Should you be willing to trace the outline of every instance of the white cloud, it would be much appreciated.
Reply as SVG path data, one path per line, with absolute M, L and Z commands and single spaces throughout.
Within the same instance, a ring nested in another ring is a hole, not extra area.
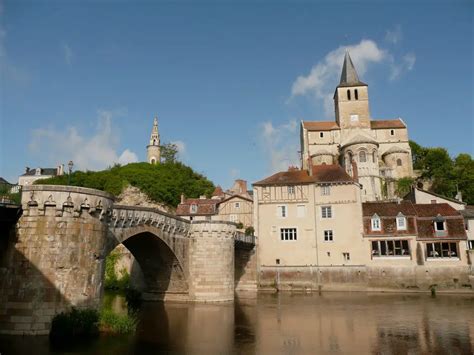
M 396 61 L 392 55 L 390 58 L 390 75 L 389 79 L 392 81 L 397 79 L 403 74 L 413 69 L 416 62 L 416 55 L 411 52 L 406 54 L 402 57 L 400 61 Z
M 380 62 L 385 59 L 387 55 L 386 51 L 378 47 L 377 43 L 371 40 L 361 40 L 360 43 L 347 46 L 342 46 L 330 52 L 319 62 L 313 66 L 309 74 L 305 76 L 299 76 L 292 85 L 291 93 L 291 97 L 308 95 L 319 101 L 323 101 L 325 112 L 327 116 L 332 116 L 333 112 L 333 107 L 332 96 L 337 79 L 340 74 L 345 52 L 348 50 L 357 69 L 359 76 L 363 76 L 371 64 Z
M 178 156 L 178 157 L 180 160 L 184 160 L 186 157 L 187 156 L 186 145 L 183 141 L 178 140 L 170 142 L 170 143 L 176 145 Z
M 392 30 L 388 30 L 386 31 L 385 40 L 390 43 L 395 44 L 396 44 L 401 41 L 403 36 L 402 32 L 401 25 L 396 25 L 394 29 Z
M 61 46 L 65 62 L 69 65 L 71 65 L 73 57 L 73 53 L 71 48 L 68 44 L 63 42 Z
M 258 130 L 262 132 L 261 137 L 262 147 L 270 163 L 270 172 L 285 171 L 292 165 L 299 166 L 298 145 L 298 136 L 297 131 L 298 125 L 296 120 L 291 120 L 283 125 L 275 126 L 271 121 L 264 122 Z
M 116 163 L 125 164 L 138 161 L 137 155 L 128 149 L 119 154 L 117 152 L 119 141 L 117 134 L 112 127 L 112 118 L 116 111 L 99 110 L 96 129 L 93 135 L 89 136 L 80 134 L 75 126 L 71 126 L 64 130 L 58 130 L 53 127 L 36 129 L 32 131 L 32 138 L 29 148 L 31 152 L 46 156 L 52 165 L 73 160 L 75 167 L 81 170 L 94 170 L 103 169 Z

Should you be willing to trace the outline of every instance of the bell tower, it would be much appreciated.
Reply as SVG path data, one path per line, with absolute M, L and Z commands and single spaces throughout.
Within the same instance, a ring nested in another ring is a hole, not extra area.
M 337 122 L 341 129 L 348 128 L 370 128 L 370 118 L 368 92 L 368 85 L 360 81 L 357 73 L 350 57 L 349 52 L 346 52 L 339 85 L 337 87 L 334 96 L 336 122 Z
M 160 138 L 158 128 L 158 118 L 156 117 L 155 116 L 149 144 L 147 147 L 147 159 L 148 163 L 153 164 L 159 164 L 160 162 Z

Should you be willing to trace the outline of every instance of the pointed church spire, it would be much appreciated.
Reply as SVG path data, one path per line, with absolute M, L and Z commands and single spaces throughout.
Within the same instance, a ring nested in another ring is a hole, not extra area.
M 346 51 L 339 86 L 366 86 L 368 85 L 360 81 L 357 73 L 354 66 L 348 51 Z

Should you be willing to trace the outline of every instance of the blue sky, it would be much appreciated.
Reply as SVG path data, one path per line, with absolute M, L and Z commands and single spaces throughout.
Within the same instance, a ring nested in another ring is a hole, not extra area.
M 14 182 L 26 167 L 51 167 L 74 159 L 77 168 L 94 170 L 104 168 L 116 162 L 144 161 L 154 115 L 158 115 L 162 141 L 178 143 L 182 160 L 217 183 L 228 188 L 235 177 L 254 182 L 297 161 L 300 120 L 334 120 L 330 97 L 338 82 L 344 49 L 349 48 L 362 80 L 369 84 L 371 114 L 375 118 L 403 118 L 408 125 L 410 138 L 425 146 L 445 146 L 453 156 L 463 152 L 474 154 L 473 65 L 473 25 L 474 3 L 470 1 L 376 2 L 268 2 L 223 2 L 79 1 L 1 1 L 0 44 L 0 175 Z

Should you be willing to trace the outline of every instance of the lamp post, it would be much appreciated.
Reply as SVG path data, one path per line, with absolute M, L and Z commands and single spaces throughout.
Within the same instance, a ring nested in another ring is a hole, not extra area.
M 70 182 L 72 170 L 74 165 L 72 159 L 70 162 L 69 160 L 68 167 L 68 185 L 70 185 Z

